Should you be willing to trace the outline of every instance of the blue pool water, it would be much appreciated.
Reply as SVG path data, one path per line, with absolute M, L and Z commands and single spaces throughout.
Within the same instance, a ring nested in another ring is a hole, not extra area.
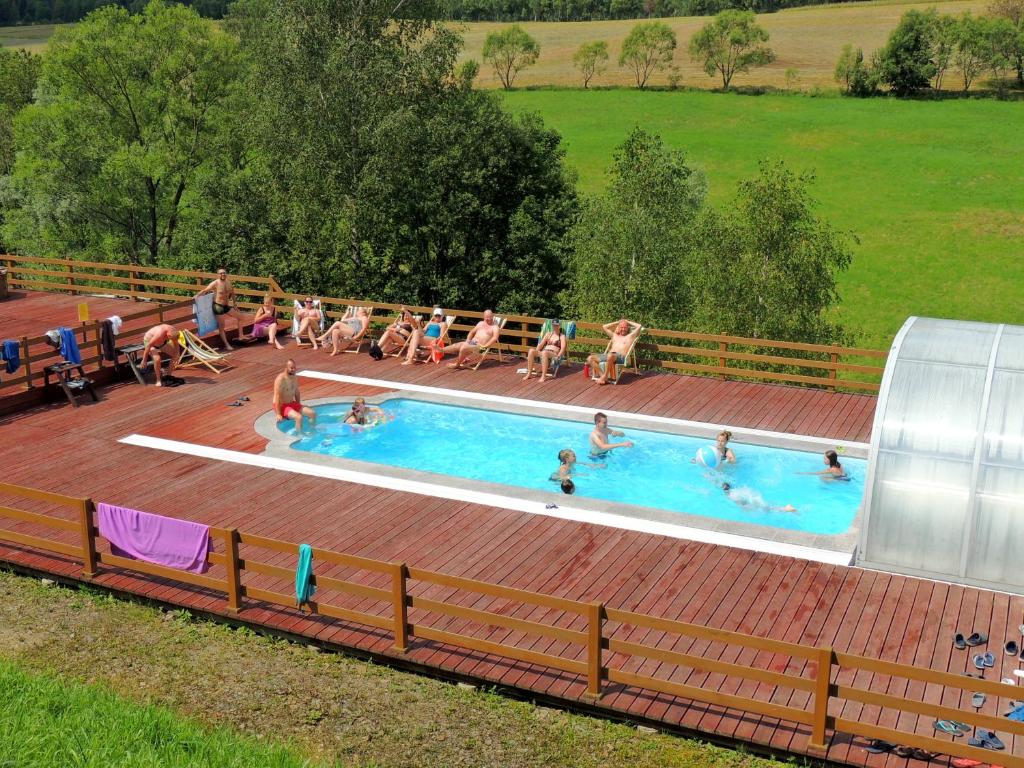
M 582 468 L 575 480 L 578 496 L 819 534 L 841 534 L 850 527 L 863 494 L 865 460 L 840 458 L 852 482 L 824 482 L 816 477 L 795 474 L 824 469 L 821 454 L 731 443 L 738 461 L 715 473 L 690 462 L 698 448 L 712 443 L 706 439 L 640 430 L 622 429 L 636 447 L 612 451 L 603 469 Z M 558 493 L 555 502 L 570 503 L 549 476 L 558 469 L 557 453 L 563 448 L 572 448 L 580 461 L 588 461 L 588 438 L 592 426 L 584 423 L 394 398 L 383 405 L 394 420 L 359 431 L 341 422 L 351 406 L 345 403 L 317 407 L 317 430 L 291 444 L 294 449 L 338 457 Z M 734 497 L 755 499 L 754 506 L 740 506 L 722 491 L 723 479 L 735 489 Z M 793 505 L 796 513 L 767 509 L 757 503 L 759 499 L 769 506 Z

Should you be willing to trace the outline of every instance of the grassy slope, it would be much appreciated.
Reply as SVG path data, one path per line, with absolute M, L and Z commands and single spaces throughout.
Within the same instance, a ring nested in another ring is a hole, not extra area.
M 563 135 L 570 164 L 579 171 L 582 191 L 599 191 L 614 150 L 634 124 L 661 134 L 669 146 L 685 150 L 693 163 L 706 170 L 713 202 L 724 203 L 734 194 L 737 180 L 754 175 L 760 158 L 782 158 L 793 168 L 817 172 L 813 193 L 820 202 L 820 212 L 837 228 L 859 235 L 853 268 L 841 278 L 842 318 L 868 346 L 885 347 L 906 317 L 913 314 L 1024 323 L 1019 293 L 1024 277 L 1020 246 L 1024 232 L 1024 104 L 992 101 L 908 102 L 788 96 L 745 96 L 692 92 L 610 91 L 515 91 L 504 96 L 510 109 L 536 111 Z
M 132 701 L 168 707 L 191 718 L 269 740 L 290 742 L 312 760 L 335 761 L 348 767 L 539 768 L 782 768 L 782 763 L 663 734 L 643 734 L 626 725 L 540 707 L 484 691 L 474 691 L 335 654 L 319 654 L 303 646 L 263 638 L 246 629 L 232 631 L 225 626 L 192 620 L 186 612 L 167 613 L 97 593 L 42 586 L 38 580 L 16 577 L 0 570 L 0 670 L 5 657 L 30 674 L 57 668 L 62 678 L 99 684 Z M 79 764 L 69 760 L 44 763 L 4 762 L 5 753 L 0 743 L 0 765 L 62 767 Z M 82 764 L 97 768 L 117 768 L 117 760 Z M 220 762 L 196 760 L 188 765 L 219 766 Z M 129 765 L 176 765 L 152 760 Z M 0 699 L 5 688 L 0 674 Z M 112 730 L 129 724 L 113 723 Z
M 50 675 L 29 675 L 15 665 L 0 659 L 0 764 L 25 768 L 51 768 L 74 765 L 80 768 L 106 768 L 136 766 L 186 767 L 199 765 L 222 768 L 299 768 L 310 765 L 308 761 L 280 747 L 261 744 L 252 739 L 240 737 L 224 728 L 207 730 L 161 707 L 137 705 L 100 687 L 65 682 Z
M 736 86 L 763 85 L 788 88 L 785 77 L 786 69 L 795 68 L 798 72 L 797 88 L 820 86 L 835 88 L 834 65 L 845 43 L 862 47 L 868 54 L 882 45 L 902 14 L 910 8 L 926 8 L 937 4 L 943 13 L 959 14 L 968 9 L 976 13 L 984 12 L 988 0 L 954 0 L 940 3 L 917 3 L 871 2 L 798 8 L 759 16 L 759 22 L 770 34 L 770 44 L 779 58 L 772 64 L 748 74 L 736 75 Z M 580 86 L 582 81 L 572 64 L 572 55 L 582 42 L 601 39 L 608 41 L 610 57 L 608 71 L 595 79 L 594 85 L 635 85 L 633 73 L 617 64 L 622 41 L 637 22 L 633 20 L 612 21 L 527 23 L 522 25 L 539 41 L 541 52 L 537 64 L 523 71 L 515 82 L 516 88 L 537 85 Z M 698 65 L 690 61 L 687 49 L 689 38 L 708 21 L 708 17 L 682 17 L 663 20 L 675 30 L 679 44 L 673 61 L 680 70 L 683 85 L 704 88 L 719 87 L 720 80 L 708 77 Z M 479 23 L 464 26 L 465 56 L 480 61 L 483 42 L 488 32 L 507 26 L 502 24 Z M 483 66 L 477 82 L 481 87 L 498 87 L 500 83 L 492 69 Z M 667 72 L 661 72 L 651 78 L 650 85 L 667 84 Z M 955 87 L 955 77 L 951 77 L 950 87 Z

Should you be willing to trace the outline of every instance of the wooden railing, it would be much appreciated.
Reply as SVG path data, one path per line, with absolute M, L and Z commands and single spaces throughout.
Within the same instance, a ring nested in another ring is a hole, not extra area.
M 877 392 L 887 352 L 876 350 L 647 328 L 638 349 L 641 367 L 657 370 L 779 382 L 867 392 Z M 63 291 L 79 294 L 102 293 L 125 298 L 162 302 L 180 300 L 217 276 L 213 273 L 21 256 L 1 256 L 0 260 L 9 270 L 8 282 L 16 288 Z M 285 292 L 273 277 L 232 276 L 242 310 L 255 310 L 265 292 L 282 302 L 283 315 L 290 316 L 293 301 L 306 295 Z M 511 314 L 501 339 L 511 352 L 523 354 L 536 343 L 544 318 Z M 373 324 L 379 328 L 391 321 L 401 305 L 340 297 L 320 297 L 329 318 L 340 318 L 348 306 L 360 305 L 374 308 Z M 604 350 L 607 339 L 598 323 L 580 322 L 577 337 L 570 345 L 569 357 L 581 361 L 591 352 Z M 458 315 L 455 332 L 468 332 L 483 312 L 446 307 L 447 313 Z M 431 307 L 407 305 L 415 312 L 429 314 Z
M 815 647 L 738 633 L 605 606 L 601 601 L 585 602 L 422 569 L 398 562 L 382 561 L 313 548 L 316 569 L 349 572 L 349 577 L 322 574 L 314 577 L 320 597 L 302 607 L 313 614 L 375 628 L 391 635 L 395 652 L 405 653 L 415 638 L 558 670 L 586 682 L 587 696 L 597 704 L 610 683 L 660 693 L 804 725 L 810 729 L 809 750 L 827 750 L 830 730 L 987 762 L 993 758 L 993 752 L 908 731 L 871 724 L 834 714 L 846 701 L 925 717 L 929 733 L 932 719 L 945 719 L 1023 736 L 1024 724 L 939 702 L 973 691 L 1010 699 L 1020 694 L 1015 686 Z M 62 533 L 62 541 L 0 527 L 0 541 L 82 560 L 84 579 L 95 577 L 99 564 L 171 579 L 225 595 L 227 612 L 238 614 L 250 600 L 299 610 L 293 591 L 298 544 L 229 529 L 209 529 L 217 550 L 209 555 L 210 575 L 198 575 L 112 555 L 99 548 L 92 500 L 0 483 L 0 496 L 47 507 L 50 514 L 0 505 L 0 517 Z M 760 698 L 674 681 L 677 672 L 693 670 L 764 685 Z M 675 650 L 683 638 L 755 652 L 761 666 Z M 906 680 L 905 695 L 877 692 L 861 684 L 881 675 L 890 691 L 894 680 Z M 507 640 L 510 632 L 546 641 L 540 650 Z M 1024 768 L 1024 757 L 1000 753 L 997 762 L 1007 768 Z M 660 662 L 657 676 L 636 671 L 647 660 Z M 289 585 L 284 592 L 264 584 L 271 579 Z M 485 608 L 478 607 L 481 596 L 494 598 Z M 327 594 L 340 594 L 342 601 L 324 599 Z

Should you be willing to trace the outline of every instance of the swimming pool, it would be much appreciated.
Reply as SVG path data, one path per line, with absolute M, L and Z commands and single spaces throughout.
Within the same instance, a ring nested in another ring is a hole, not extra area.
M 796 474 L 823 469 L 821 453 L 748 445 L 733 444 L 738 461 L 716 473 L 690 462 L 698 448 L 709 444 L 707 439 L 640 429 L 623 429 L 635 448 L 614 450 L 600 469 L 583 468 L 575 479 L 578 499 L 586 498 L 820 535 L 834 535 L 847 532 L 862 500 L 865 460 L 843 457 L 843 463 L 852 481 L 824 483 L 816 477 Z M 349 402 L 317 406 L 318 421 L 316 431 L 292 442 L 291 449 L 363 462 L 549 492 L 553 503 L 567 503 L 557 484 L 548 478 L 558 467 L 558 450 L 571 447 L 581 461 L 588 461 L 589 423 L 394 397 L 381 404 L 395 420 L 361 431 L 341 422 L 350 407 Z M 730 497 L 720 487 L 724 480 L 736 490 Z M 737 505 L 735 498 L 754 500 L 754 505 Z M 769 509 L 792 504 L 796 512 Z M 283 423 L 278 429 L 288 429 L 291 423 Z

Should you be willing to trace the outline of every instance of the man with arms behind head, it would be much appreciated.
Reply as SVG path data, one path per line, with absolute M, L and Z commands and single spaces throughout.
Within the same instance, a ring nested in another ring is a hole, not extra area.
M 591 354 L 586 361 L 591 370 L 601 373 L 595 382 L 602 385 L 606 383 L 610 377 L 613 381 L 617 379 L 617 367 L 625 363 L 628 352 L 642 329 L 641 325 L 625 318 L 604 325 L 603 329 L 610 339 L 610 348 L 607 353 L 599 354 Z M 605 368 L 600 368 L 603 363 Z
M 144 367 L 148 360 L 152 359 L 154 368 L 157 387 L 163 386 L 162 375 L 162 353 L 168 355 L 171 362 L 168 374 L 173 372 L 177 363 L 179 350 L 178 341 L 178 331 L 171 325 L 164 323 L 150 328 L 143 336 L 144 347 L 139 358 L 140 364 Z
M 296 424 L 296 431 L 301 433 L 304 419 L 308 419 L 311 424 L 315 425 L 316 415 L 312 408 L 301 405 L 298 381 L 296 375 L 296 365 L 294 359 L 287 359 L 284 371 L 276 377 L 274 385 L 273 406 L 278 422 L 288 419 L 294 420 Z
M 197 297 L 212 292 L 214 296 L 213 311 L 216 317 L 220 336 L 225 349 L 232 351 L 233 347 L 228 342 L 225 331 L 226 322 L 225 318 L 229 316 L 235 319 L 237 327 L 238 340 L 242 341 L 248 338 L 242 333 L 243 321 L 242 317 L 236 306 L 235 290 L 225 269 L 218 269 L 217 278 L 196 294 Z
M 484 312 L 482 321 L 478 322 L 465 341 L 453 345 L 446 351 L 458 351 L 457 360 L 448 366 L 454 369 L 461 368 L 470 354 L 477 353 L 493 345 L 497 340 L 501 329 L 494 320 L 494 314 L 492 310 L 488 309 Z

